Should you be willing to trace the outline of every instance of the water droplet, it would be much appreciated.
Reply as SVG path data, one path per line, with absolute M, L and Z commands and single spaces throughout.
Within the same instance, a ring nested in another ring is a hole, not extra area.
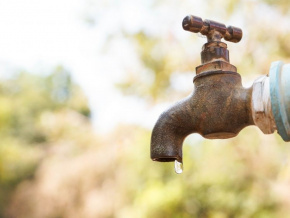
M 183 164 L 180 162 L 176 160 L 175 161 L 175 171 L 177 174 L 181 174 L 183 171 Z

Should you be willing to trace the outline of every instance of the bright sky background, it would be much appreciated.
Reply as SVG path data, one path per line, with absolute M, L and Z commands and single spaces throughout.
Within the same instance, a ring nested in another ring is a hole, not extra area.
M 138 123 L 146 127 L 151 128 L 159 114 L 163 111 L 166 105 L 155 108 L 147 108 L 144 102 L 135 98 L 122 96 L 114 87 L 114 83 L 122 76 L 122 70 L 118 68 L 130 60 L 130 51 L 127 51 L 126 43 L 120 42 L 114 52 L 115 56 L 103 56 L 100 50 L 106 36 L 105 32 L 109 32 L 114 26 L 114 11 L 102 15 L 105 20 L 112 15 L 111 22 L 98 28 L 92 28 L 84 22 L 85 16 L 85 12 L 88 8 L 84 1 L 78 0 L 8 0 L 0 0 L 0 75 L 7 73 L 8 69 L 24 69 L 34 73 L 40 72 L 40 73 L 49 71 L 58 65 L 62 65 L 66 68 L 71 71 L 76 82 L 81 85 L 89 99 L 90 105 L 93 112 L 93 121 L 98 131 L 106 131 L 110 129 L 120 122 Z M 131 9 L 135 6 L 132 0 L 132 7 L 128 7 L 128 10 L 121 10 L 123 14 L 122 19 L 129 19 L 141 11 Z M 128 23 L 127 28 L 132 30 L 136 29 L 139 21 L 135 19 Z

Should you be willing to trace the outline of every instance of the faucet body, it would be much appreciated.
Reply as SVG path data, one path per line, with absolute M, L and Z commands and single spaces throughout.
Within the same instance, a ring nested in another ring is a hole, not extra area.
M 175 161 L 182 162 L 182 145 L 184 140 L 189 134 L 198 133 L 208 139 L 224 139 L 234 137 L 245 127 L 251 125 L 257 125 L 264 133 L 268 134 L 273 133 L 276 128 L 271 107 L 269 83 L 268 77 L 263 79 L 259 79 L 255 81 L 253 86 L 249 88 L 243 88 L 241 81 L 241 77 L 237 72 L 236 67 L 230 64 L 229 57 L 229 52 L 226 44 L 220 41 L 223 37 L 228 41 L 235 42 L 239 42 L 242 37 L 242 33 L 241 29 L 231 26 L 227 28 L 222 24 L 212 21 L 206 20 L 204 23 L 200 17 L 188 16 L 183 21 L 183 29 L 193 32 L 200 32 L 208 37 L 208 42 L 203 46 L 201 54 L 201 60 L 202 64 L 196 68 L 196 75 L 193 80 L 194 85 L 192 94 L 186 98 L 178 102 L 161 114 L 153 130 L 151 140 L 151 159 L 155 161 L 166 162 Z M 289 138 L 290 136 L 290 124 L 289 126 Z
M 254 125 L 251 113 L 251 100 L 252 88 L 246 89 L 242 87 L 240 75 L 236 72 L 224 71 L 216 71 L 198 75 L 194 79 L 194 90 L 190 96 L 172 106 L 160 116 L 153 130 L 151 144 L 151 159 L 164 162 L 177 160 L 182 162 L 182 145 L 185 138 L 192 133 L 199 133 L 204 137 L 210 139 L 224 139 L 236 136 L 240 130 L 249 125 Z
M 219 70 L 217 71 L 212 71 L 199 74 L 194 78 L 194 89 L 191 95 L 184 99 L 178 102 L 162 114 L 159 118 L 152 132 L 151 145 L 151 159 L 158 161 L 165 162 L 177 160 L 182 162 L 182 145 L 184 140 L 189 134 L 198 133 L 204 137 L 210 139 L 224 139 L 236 136 L 240 130 L 249 125 L 254 125 L 251 112 L 251 103 L 252 87 L 247 89 L 242 86 L 241 77 L 237 72 Z

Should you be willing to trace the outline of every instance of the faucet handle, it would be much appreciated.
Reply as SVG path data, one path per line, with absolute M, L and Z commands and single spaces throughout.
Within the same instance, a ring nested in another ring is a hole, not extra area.
M 223 38 L 227 41 L 238 43 L 242 38 L 243 34 L 241 29 L 237 27 L 230 26 L 226 27 L 226 25 L 215 21 L 209 20 L 204 20 L 203 22 L 202 18 L 195 16 L 191 15 L 187 15 L 183 20 L 182 25 L 184 30 L 189 31 L 195 33 L 199 33 L 199 32 L 203 35 L 207 36 L 208 42 L 215 41 L 219 41 Z

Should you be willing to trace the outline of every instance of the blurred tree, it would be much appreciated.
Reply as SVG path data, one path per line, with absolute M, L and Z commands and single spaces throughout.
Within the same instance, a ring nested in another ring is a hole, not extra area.
M 42 157 L 42 149 L 34 146 L 43 146 L 52 141 L 47 134 L 40 126 L 41 117 L 46 113 L 55 113 L 62 110 L 73 110 L 87 117 L 91 114 L 88 106 L 87 101 L 77 85 L 72 82 L 69 73 L 61 67 L 57 67 L 51 75 L 47 76 L 42 76 L 34 75 L 23 72 L 17 73 L 10 78 L 0 81 L 0 136 L 1 140 L 0 145 L 0 214 L 3 214 L 3 210 L 7 205 L 11 192 L 17 185 L 22 180 L 33 177 L 34 171 Z
M 279 11 L 280 9 L 282 13 L 283 12 L 284 14 L 289 16 L 289 9 L 288 9 L 290 5 L 290 2 L 287 0 L 263 0 L 263 1 L 272 6 L 279 9 Z

